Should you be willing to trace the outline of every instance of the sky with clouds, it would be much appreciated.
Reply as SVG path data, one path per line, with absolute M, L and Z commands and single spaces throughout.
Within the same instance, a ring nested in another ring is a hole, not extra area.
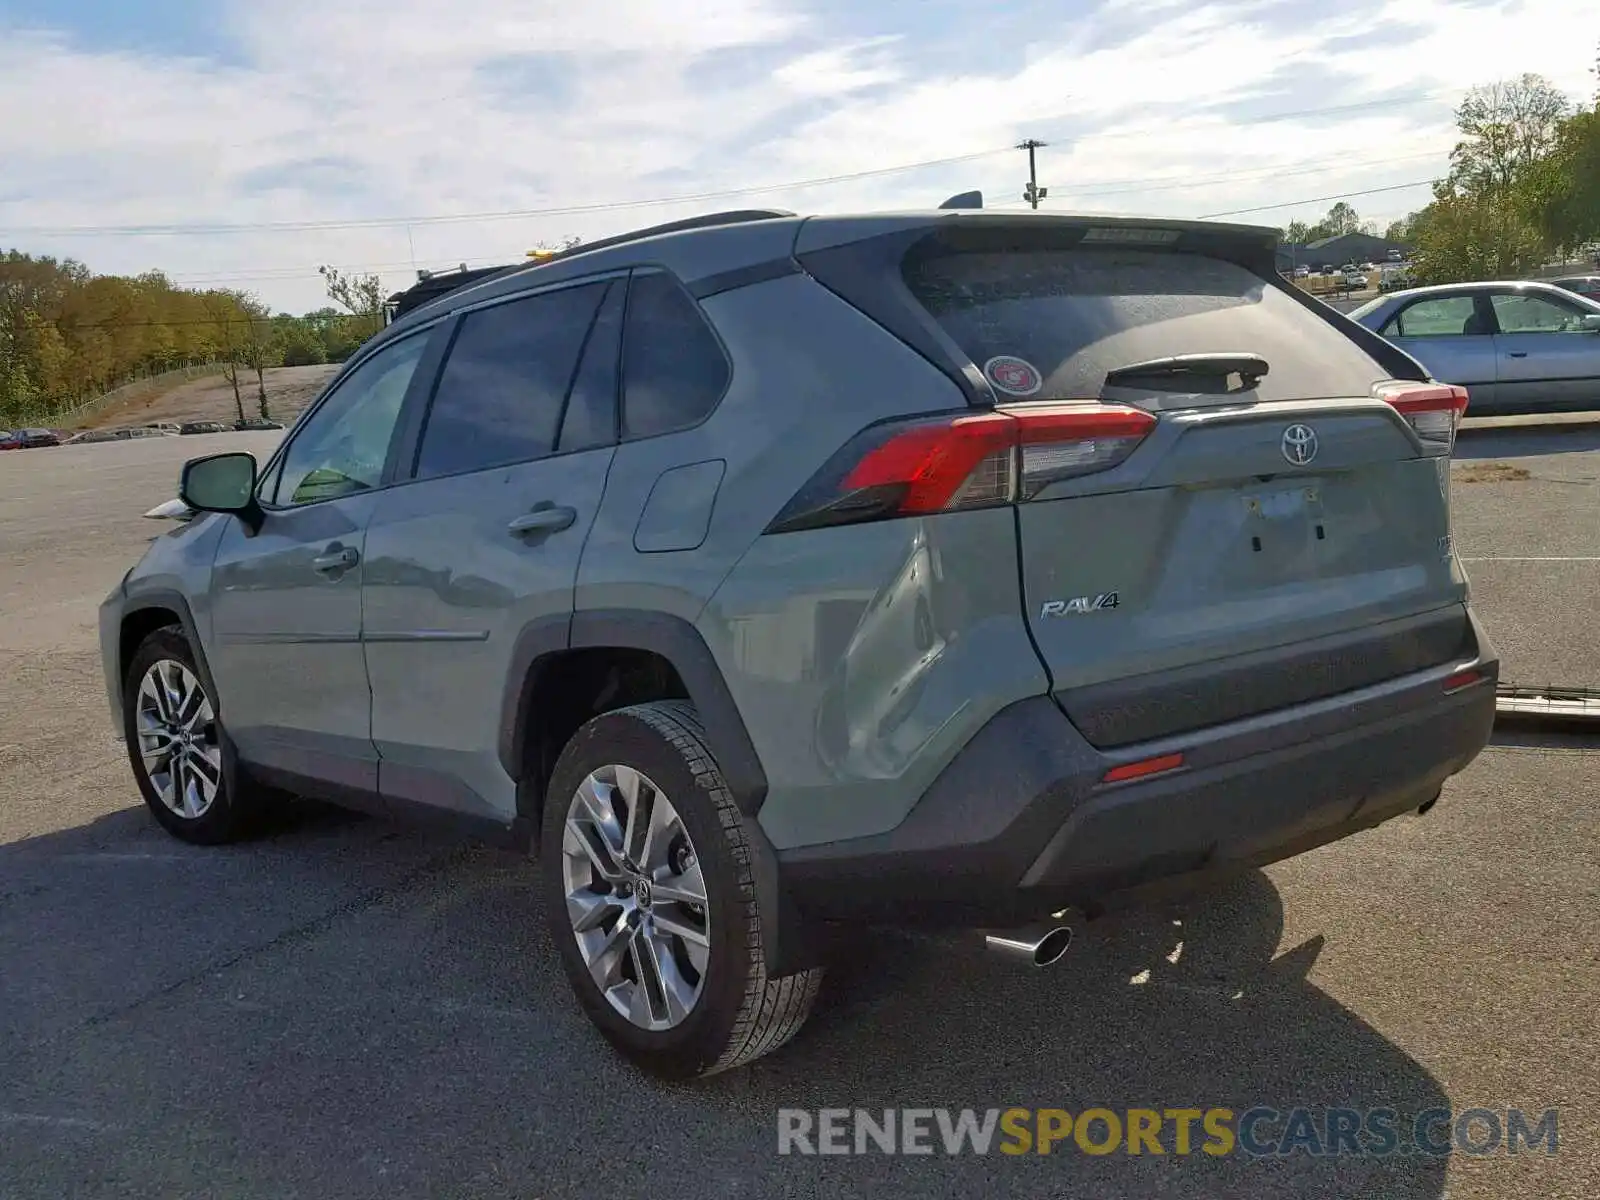
M 1467 87 L 1536 70 L 1579 99 L 1592 96 L 1600 11 L 1591 0 L 1226 0 L 1203 4 L 1150 0 L 598 0 L 0 0 L 0 246 L 78 258 L 102 273 L 163 269 L 181 283 L 250 289 L 277 308 L 300 311 L 323 304 L 318 263 L 378 272 L 395 289 L 415 278 L 412 268 L 513 261 L 539 241 L 595 237 L 719 208 L 776 207 L 805 212 L 928 207 L 957 191 L 981 187 L 989 205 L 1020 205 L 1027 160 L 1014 143 L 1037 137 L 1046 208 L 1191 216 L 1225 214 L 1276 225 L 1321 214 L 1339 194 L 1380 222 L 1421 206 L 1453 143 L 1452 110 Z

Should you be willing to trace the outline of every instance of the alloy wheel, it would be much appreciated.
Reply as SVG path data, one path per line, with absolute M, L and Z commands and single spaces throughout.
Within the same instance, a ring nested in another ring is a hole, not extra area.
M 567 911 L 580 954 L 596 986 L 617 1012 L 639 1028 L 655 1031 L 672 1029 L 688 1017 L 702 993 L 710 956 L 710 923 L 704 876 L 686 827 L 667 796 L 649 777 L 625 765 L 607 765 L 587 775 L 571 799 L 564 828 L 562 866 Z
M 198 678 L 188 666 L 169 658 L 152 663 L 141 679 L 136 698 L 135 724 L 141 767 L 161 802 L 177 816 L 190 820 L 198 819 L 210 810 L 220 792 L 223 776 L 222 759 L 213 706 Z

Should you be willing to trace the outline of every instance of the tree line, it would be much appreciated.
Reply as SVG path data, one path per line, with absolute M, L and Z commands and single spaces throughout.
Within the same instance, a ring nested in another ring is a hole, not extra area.
M 267 367 L 342 361 L 383 325 L 382 300 L 367 302 L 378 283 L 374 275 L 365 293 L 341 287 L 345 299 L 356 298 L 361 308 L 327 306 L 303 315 L 275 314 L 252 294 L 240 290 L 183 288 L 156 270 L 133 277 L 94 275 L 84 263 L 9 250 L 0 254 L 0 428 L 46 423 L 113 389 L 136 380 L 180 368 L 214 364 L 231 380 L 242 420 L 250 372 L 256 375 L 255 405 L 266 415 L 262 373 Z M 342 302 L 334 289 L 337 273 L 329 280 L 330 298 Z
M 183 289 L 157 270 L 133 277 L 94 275 L 83 263 L 10 251 L 0 253 L 0 429 L 49 424 L 91 400 L 129 382 L 185 367 L 215 365 L 231 384 L 240 421 L 246 419 L 247 402 L 264 418 L 271 416 L 264 374 L 267 368 L 341 362 L 385 325 L 387 296 L 377 274 L 346 274 L 329 265 L 318 268 L 331 304 L 301 315 L 274 313 L 253 294 L 237 289 Z M 576 246 L 580 240 L 572 236 L 554 244 L 541 243 L 527 255 L 534 260 Z
M 1600 239 L 1600 92 L 1589 105 L 1578 105 L 1538 74 L 1529 74 L 1470 90 L 1456 112 L 1457 138 L 1447 174 L 1433 184 L 1433 198 L 1426 206 L 1389 225 L 1382 236 L 1413 246 L 1412 275 L 1417 283 L 1445 283 L 1525 276 L 1548 263 L 1590 254 Z M 1340 202 L 1318 223 L 1294 222 L 1283 231 L 1285 241 L 1301 244 L 1350 232 L 1378 233 L 1376 224 L 1361 220 L 1353 206 Z

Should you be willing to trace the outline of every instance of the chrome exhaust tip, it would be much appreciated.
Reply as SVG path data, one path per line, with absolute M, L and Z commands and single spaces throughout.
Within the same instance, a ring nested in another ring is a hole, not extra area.
M 990 933 L 985 936 L 985 947 L 1003 957 L 1018 961 L 1024 961 L 1036 967 L 1047 967 L 1059 961 L 1071 946 L 1074 934 L 1070 925 L 1043 924 L 1010 931 Z

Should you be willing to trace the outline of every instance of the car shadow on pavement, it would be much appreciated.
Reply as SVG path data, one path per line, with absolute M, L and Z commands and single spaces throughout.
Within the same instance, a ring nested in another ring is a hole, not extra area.
M 1405 1132 L 1413 1113 L 1450 1104 L 1427 1070 L 1309 980 L 1321 936 L 1277 953 L 1285 922 L 1277 889 L 1258 871 L 1195 901 L 1092 922 L 1060 964 L 1044 971 L 994 958 L 977 937 L 855 932 L 839 939 L 816 1015 L 790 1046 L 748 1068 L 689 1084 L 660 1084 L 617 1060 L 570 999 L 524 860 L 492 850 L 439 842 L 373 821 L 314 810 L 277 837 L 214 852 L 168 841 L 139 810 L 118 813 L 86 826 L 0 848 L 0 1060 L 0 1194 L 10 1197 L 77 1195 L 589 1196 L 690 1188 L 696 1196 L 845 1195 L 1440 1197 L 1445 1162 L 1425 1155 L 1266 1158 L 1202 1153 L 1198 1126 L 1192 1153 L 1139 1154 L 1086 1154 L 1069 1140 L 1050 1154 L 806 1155 L 778 1154 L 779 1109 L 1195 1109 L 1394 1108 Z

